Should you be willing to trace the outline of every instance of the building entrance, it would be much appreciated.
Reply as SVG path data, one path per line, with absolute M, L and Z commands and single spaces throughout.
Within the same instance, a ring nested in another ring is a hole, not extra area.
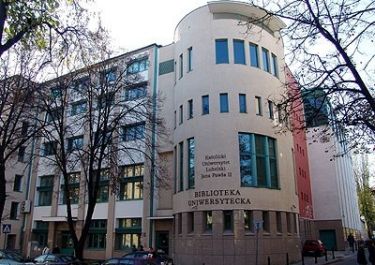
M 74 253 L 74 251 L 73 242 L 69 231 L 62 231 L 61 234 L 61 253 L 64 254 L 73 255 Z
M 320 239 L 324 244 L 327 250 L 332 250 L 332 248 L 336 250 L 337 250 L 336 238 L 336 234 L 335 230 L 320 230 L 319 233 L 319 237 Z
M 155 239 L 156 243 L 156 249 L 160 249 L 164 251 L 167 254 L 169 254 L 169 232 L 167 231 L 158 231 L 157 230 Z

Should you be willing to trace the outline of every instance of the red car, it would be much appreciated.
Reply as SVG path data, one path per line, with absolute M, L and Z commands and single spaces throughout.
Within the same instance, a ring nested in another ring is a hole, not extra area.
M 307 255 L 309 254 L 316 255 L 316 254 L 320 256 L 325 254 L 326 253 L 326 249 L 322 241 L 318 240 L 306 240 L 303 246 L 303 255 Z

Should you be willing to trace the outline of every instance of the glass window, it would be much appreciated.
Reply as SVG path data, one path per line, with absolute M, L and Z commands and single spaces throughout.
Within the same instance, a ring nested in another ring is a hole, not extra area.
M 203 96 L 202 97 L 202 115 L 209 114 L 209 96 L 207 95 Z
M 269 212 L 267 211 L 263 211 L 262 213 L 263 227 L 263 231 L 266 232 L 270 232 L 270 225 Z
M 98 97 L 98 108 L 100 109 L 109 108 L 114 105 L 115 98 L 115 94 L 111 92 L 112 93 L 106 93 L 99 96 Z
M 22 122 L 21 131 L 21 136 L 26 136 L 28 132 L 29 127 L 29 123 L 25 121 Z
M 282 233 L 282 225 L 281 212 L 276 212 L 276 230 L 278 233 Z
M 262 108 L 261 97 L 257 96 L 255 98 L 255 107 L 256 115 L 262 115 Z
M 174 149 L 174 193 L 178 192 L 177 191 L 177 182 L 178 184 L 177 180 L 178 176 L 177 175 L 178 170 L 177 169 L 177 146 L 175 146 Z
M 143 139 L 145 136 L 145 132 L 144 134 L 145 128 L 145 124 L 144 122 L 142 123 L 131 124 L 123 127 L 123 133 L 122 137 L 123 141 L 133 141 L 139 139 Z
M 53 122 L 53 121 L 57 120 L 62 117 L 63 112 L 62 108 L 55 108 L 53 109 L 52 109 L 46 113 L 46 122 L 49 123 Z
M 269 72 L 271 71 L 270 66 L 269 55 L 269 51 L 267 49 L 263 48 L 262 47 L 262 52 L 263 66 L 263 70 Z
M 266 136 L 243 133 L 239 133 L 240 168 L 241 186 L 246 187 L 257 187 L 278 188 L 279 184 L 278 179 L 277 158 L 276 153 L 276 140 Z
M 191 99 L 189 100 L 188 101 L 188 119 L 194 118 L 193 117 L 193 100 Z
M 237 64 L 246 64 L 245 56 L 244 41 L 242 40 L 233 40 L 234 58 L 234 63 Z
M 22 182 L 23 176 L 21 175 L 15 175 L 13 187 L 13 191 L 19 191 L 17 192 L 21 191 L 22 187 Z
M 79 114 L 85 113 L 87 109 L 87 102 L 85 101 L 78 101 L 80 102 L 75 102 L 71 104 L 71 115 L 73 116 Z
M 272 53 L 271 58 L 272 56 L 272 65 L 271 72 L 274 76 L 278 77 L 278 67 L 277 56 Z
M 58 99 L 62 98 L 62 89 L 59 87 L 55 87 L 51 88 L 51 98 L 54 99 Z
M 81 150 L 83 147 L 83 135 L 81 136 L 77 136 L 66 139 L 68 140 L 67 151 L 68 152 L 72 152 L 77 150 Z
M 182 124 L 183 122 L 183 105 L 180 105 L 179 110 L 179 124 Z
M 244 210 L 244 223 L 245 231 L 250 232 L 254 232 L 254 225 L 253 212 L 250 210 Z
M 212 216 L 212 211 L 204 211 L 203 213 L 204 223 L 203 221 L 204 226 L 204 230 L 207 232 L 211 232 L 212 230 L 213 219 Z
M 178 234 L 182 234 L 182 213 L 178 213 Z
M 147 84 L 144 84 L 136 86 L 127 88 L 126 90 L 125 88 L 125 100 L 128 101 L 135 100 L 146 97 L 147 93 Z
M 224 211 L 223 212 L 223 219 L 224 231 L 233 231 L 233 211 L 231 210 L 226 210 Z
M 176 129 L 177 125 L 177 113 L 178 112 L 174 111 L 174 129 Z
M 26 148 L 25 146 L 21 146 L 18 151 L 18 155 L 17 160 L 18 158 L 18 162 L 25 162 L 25 156 Z
M 273 120 L 274 118 L 274 105 L 272 101 L 268 100 L 268 104 L 269 118 Z
M 45 142 L 43 145 L 43 155 L 46 156 L 52 155 L 56 154 L 57 142 L 53 141 L 51 142 Z
M 133 165 L 129 165 L 121 167 L 120 191 L 119 196 L 119 200 L 138 200 L 143 198 L 143 184 L 144 168 L 144 164 L 135 164 Z
M 250 50 L 250 60 L 251 66 L 255 67 L 259 67 L 259 60 L 258 49 L 258 45 L 254 44 L 255 43 L 251 43 L 249 44 Z
M 184 148 L 183 142 L 180 142 L 179 145 L 179 191 L 181 191 L 183 190 L 184 174 L 184 165 L 183 161 L 184 159 Z
M 104 249 L 106 246 L 106 232 L 107 220 L 92 220 L 90 224 L 90 226 L 88 234 L 88 248 Z
M 229 112 L 229 111 L 228 94 L 226 93 L 221 93 L 220 96 L 220 112 L 223 113 Z
M 187 229 L 188 233 L 193 233 L 194 231 L 194 212 L 188 212 L 187 215 L 188 219 L 187 221 L 188 231 Z
M 216 47 L 216 64 L 230 63 L 229 62 L 228 47 L 228 43 L 227 39 L 218 39 L 215 41 Z
M 9 219 L 14 220 L 16 220 L 18 216 L 18 210 L 19 202 L 11 202 L 11 206 Z
M 183 76 L 183 54 L 180 54 L 179 59 L 179 67 L 180 65 L 179 70 L 179 78 L 181 79 Z
M 127 73 L 130 74 L 134 74 L 148 70 L 149 63 L 147 58 L 146 58 L 132 62 L 129 66 L 128 64 L 127 70 Z
M 239 94 L 239 109 L 240 113 L 246 113 L 247 111 L 246 96 L 245 94 Z
M 187 140 L 188 148 L 188 188 L 190 189 L 195 187 L 195 143 L 194 138 L 191 138 Z
M 193 54 L 193 50 L 191 46 L 188 50 L 188 71 L 190 72 L 192 69 L 192 63 L 193 57 L 192 59 Z
M 290 221 L 291 217 L 290 213 L 286 213 L 287 228 L 287 233 L 291 233 L 291 219 Z

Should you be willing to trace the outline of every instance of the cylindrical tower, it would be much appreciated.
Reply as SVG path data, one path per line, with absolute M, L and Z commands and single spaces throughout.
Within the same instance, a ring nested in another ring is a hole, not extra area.
M 278 31 L 285 25 L 278 18 L 271 18 L 264 21 L 259 20 L 266 14 L 263 10 L 245 3 L 226 1 L 212 2 L 191 12 L 182 19 L 175 30 L 174 56 L 175 62 L 175 79 L 174 92 L 175 128 L 173 132 L 175 175 L 175 193 L 173 197 L 173 208 L 175 224 L 174 245 L 174 256 L 177 264 L 256 264 L 266 264 L 268 255 L 273 263 L 285 263 L 287 252 L 290 262 L 299 258 L 299 238 L 297 228 L 298 203 L 292 156 L 292 137 L 290 133 L 276 133 L 279 126 L 278 111 L 274 103 L 284 90 L 284 62 L 283 43 Z M 243 25 L 249 18 L 258 21 L 252 24 Z

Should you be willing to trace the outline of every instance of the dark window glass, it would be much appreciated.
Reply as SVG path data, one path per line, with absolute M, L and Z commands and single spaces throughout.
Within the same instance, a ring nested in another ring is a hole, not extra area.
M 188 225 L 188 233 L 193 233 L 194 231 L 194 212 L 188 212 L 187 217 L 188 215 L 188 221 L 187 219 L 188 223 L 187 221 Z
M 16 220 L 18 216 L 18 209 L 19 203 L 17 202 L 11 202 L 11 206 L 9 219 L 14 220 Z
M 228 94 L 226 93 L 221 93 L 220 96 L 220 112 L 222 113 L 229 112 L 229 111 Z
M 237 64 L 246 64 L 245 56 L 244 41 L 242 40 L 233 40 L 234 58 L 234 63 Z
M 183 105 L 180 105 L 179 110 L 179 124 L 182 124 L 183 122 Z
M 149 63 L 147 58 L 132 62 L 127 68 L 127 73 L 130 74 L 135 74 L 139 72 L 142 72 L 148 70 Z
M 194 118 L 193 117 L 193 101 L 192 99 L 188 101 L 188 119 Z
M 202 115 L 209 114 L 209 96 L 207 95 L 203 96 L 202 97 Z
M 63 113 L 62 108 L 54 108 L 56 109 L 52 109 L 46 113 L 46 122 L 49 123 L 50 123 L 61 118 Z
M 123 127 L 123 135 L 122 137 L 123 141 L 133 141 L 139 139 L 143 139 L 145 136 L 145 123 L 139 123 L 135 124 L 131 124 L 127 126 Z
M 179 59 L 179 66 L 180 64 L 179 73 L 179 78 L 181 79 L 183 76 L 183 54 L 180 54 Z
M 258 115 L 262 115 L 262 108 L 261 97 L 257 96 L 255 98 L 255 106 L 256 114 Z
M 276 230 L 278 233 L 282 233 L 282 225 L 281 212 L 276 212 Z
M 216 64 L 230 63 L 229 62 L 228 47 L 228 43 L 227 39 L 219 39 L 215 41 L 216 47 Z
M 72 152 L 77 150 L 81 150 L 83 147 L 83 136 L 75 136 L 77 137 L 72 137 L 67 139 L 68 141 L 67 152 Z
M 233 211 L 231 210 L 226 210 L 224 211 L 223 212 L 223 219 L 224 231 L 233 231 Z
M 143 84 L 145 85 L 141 85 L 133 87 L 127 88 L 125 91 L 125 100 L 128 101 L 134 100 L 146 97 L 147 93 L 147 85 Z
M 17 192 L 21 191 L 22 187 L 22 180 L 23 176 L 21 175 L 15 175 L 13 189 L 13 191 L 19 191 Z
M 43 155 L 46 156 L 52 155 L 56 154 L 57 142 L 53 141 L 54 142 L 47 142 L 43 144 Z
M 271 187 L 274 188 L 278 188 L 279 185 L 278 180 L 278 171 L 277 167 L 276 150 L 276 143 L 275 139 L 269 138 L 268 137 L 269 156 L 270 174 Z
M 246 96 L 245 94 L 239 94 L 239 109 L 240 113 L 246 113 L 247 111 Z
M 72 103 L 71 108 L 71 115 L 73 116 L 79 114 L 85 113 L 87 109 L 87 102 L 85 101 L 78 101 L 80 102 L 76 102 Z
M 92 220 L 90 224 L 90 226 L 88 234 L 88 248 L 103 249 L 106 247 L 106 232 L 107 220 Z
M 253 232 L 254 230 L 254 225 L 253 212 L 249 210 L 244 210 L 244 225 L 245 231 L 249 232 Z
M 180 142 L 179 145 L 179 191 L 181 191 L 183 190 L 184 170 L 184 161 L 183 163 L 184 157 L 184 147 L 183 142 Z
M 272 52 L 272 68 L 271 71 L 272 69 L 271 73 L 275 76 L 278 77 L 278 64 L 276 54 L 275 56 Z
M 40 183 L 38 187 L 37 186 L 38 196 L 38 205 L 41 206 L 50 206 L 52 201 L 53 185 L 54 181 L 54 177 L 53 175 L 49 175 L 47 176 L 41 176 L 40 179 Z
M 182 213 L 178 213 L 178 234 L 182 234 Z
M 250 48 L 250 58 L 251 66 L 258 67 L 259 67 L 259 60 L 258 49 L 258 45 L 252 43 L 251 42 L 249 46 Z
M 265 211 L 262 212 L 263 226 L 263 231 L 266 232 L 270 232 L 270 225 L 269 212 Z
M 265 140 L 266 138 L 264 136 L 256 135 L 255 136 L 256 160 L 257 174 L 257 176 L 258 186 L 263 187 L 267 186 L 266 167 L 266 163 L 265 144 Z
M 274 118 L 274 105 L 272 101 L 268 100 L 268 106 L 269 114 L 269 118 L 273 120 Z
M 18 151 L 18 162 L 25 162 L 25 156 L 26 148 L 25 146 L 21 146 Z
M 256 181 L 253 171 L 254 173 L 253 164 L 253 147 L 252 138 L 250 134 L 244 134 L 240 133 L 239 136 L 239 140 L 240 162 L 240 170 L 241 182 L 241 186 L 247 187 L 248 186 L 256 186 Z
M 271 71 L 270 66 L 269 55 L 269 51 L 267 49 L 263 48 L 262 47 L 262 52 L 263 66 L 263 70 L 269 72 Z
M 21 136 L 26 136 L 28 131 L 29 125 L 29 123 L 25 121 L 22 122 L 21 132 Z

